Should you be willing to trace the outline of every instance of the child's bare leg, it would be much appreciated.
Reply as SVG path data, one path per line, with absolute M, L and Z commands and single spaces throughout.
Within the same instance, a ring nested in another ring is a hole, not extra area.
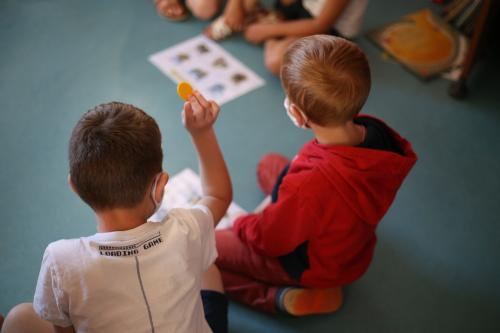
M 221 275 L 219 269 L 214 265 L 216 264 L 212 264 L 202 276 L 201 287 L 202 290 L 210 290 L 219 292 L 224 294 L 224 290 Z
M 190 10 L 195 17 L 202 20 L 208 20 L 214 17 L 218 12 L 221 5 L 221 0 L 187 0 L 186 5 Z
M 243 1 L 243 5 L 246 12 L 247 13 L 248 13 L 254 9 L 257 3 L 259 3 L 259 0 L 241 0 L 239 1 Z
M 271 39 L 265 42 L 264 49 L 264 61 L 267 68 L 270 72 L 276 75 L 279 75 L 280 69 L 283 61 L 283 57 L 288 47 L 295 41 L 300 37 L 286 37 L 281 39 Z
M 224 16 L 226 22 L 235 20 L 240 22 L 240 26 L 242 27 L 248 14 L 250 14 L 256 7 L 259 2 L 258 0 L 228 0 L 224 12 Z
M 12 308 L 6 317 L 2 329 L 2 333 L 22 333 L 26 332 L 39 333 L 52 333 L 54 332 L 52 324 L 40 318 L 34 311 L 31 303 L 23 303 Z

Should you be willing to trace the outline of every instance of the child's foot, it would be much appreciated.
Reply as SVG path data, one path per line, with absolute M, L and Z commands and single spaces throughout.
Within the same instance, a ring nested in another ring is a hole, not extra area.
M 204 29 L 203 33 L 209 38 L 213 40 L 218 41 L 228 38 L 237 32 L 241 32 L 247 25 L 258 22 L 261 23 L 276 23 L 278 18 L 277 12 L 272 12 L 268 11 L 257 2 L 254 7 L 245 12 L 243 8 L 234 7 L 229 12 L 227 7 L 226 10 L 222 15 L 218 17 Z M 236 5 L 236 2 L 232 3 Z
M 301 316 L 315 314 L 331 313 L 336 311 L 341 307 L 343 300 L 342 291 L 340 287 L 327 289 L 317 289 L 293 288 L 282 289 L 278 301 L 278 307 L 287 313 L 296 316 Z
M 203 33 L 209 38 L 213 40 L 217 41 L 225 39 L 229 37 L 234 33 L 233 31 L 225 21 L 225 19 L 223 15 L 222 15 L 217 18 L 208 26 L 204 29 Z
M 264 156 L 259 162 L 257 166 L 257 180 L 260 188 L 264 194 L 269 195 L 272 193 L 273 188 L 277 181 L 278 177 L 285 167 L 289 162 L 288 158 L 282 155 L 275 153 L 271 153 Z
M 178 0 L 155 0 L 155 5 L 158 12 L 161 15 L 172 21 L 181 21 L 186 20 L 189 16 L 189 12 L 185 6 Z

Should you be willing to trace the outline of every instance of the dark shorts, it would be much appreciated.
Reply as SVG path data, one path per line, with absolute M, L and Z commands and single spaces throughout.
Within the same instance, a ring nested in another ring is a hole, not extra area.
M 308 19 L 312 18 L 312 16 L 307 9 L 305 9 L 303 5 L 301 0 L 297 0 L 289 5 L 285 5 L 279 0 L 275 1 L 275 9 L 283 14 L 285 20 L 291 20 Z M 326 33 L 335 36 L 342 36 L 333 27 Z
M 201 290 L 201 296 L 206 320 L 210 327 L 214 333 L 228 333 L 228 301 L 226 295 L 222 293 L 216 291 L 208 290 Z
M 275 9 L 283 14 L 285 20 L 292 20 L 312 18 L 311 14 L 303 7 L 302 1 L 298 0 L 294 1 L 291 5 L 285 5 L 279 0 L 275 1 Z

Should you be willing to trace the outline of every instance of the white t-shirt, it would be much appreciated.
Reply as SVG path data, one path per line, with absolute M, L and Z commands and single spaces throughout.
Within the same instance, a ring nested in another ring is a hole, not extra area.
M 44 254 L 33 303 L 34 309 L 42 318 L 62 327 L 73 325 L 77 332 L 189 332 L 212 332 L 205 320 L 200 294 L 201 275 L 217 258 L 212 214 L 207 207 L 198 205 L 190 209 L 172 209 L 161 223 L 148 222 L 132 230 L 102 233 L 78 239 L 62 240 L 49 244 Z
M 336 21 L 334 27 L 343 37 L 352 38 L 356 36 L 360 32 L 365 11 L 368 4 L 368 0 L 350 0 Z M 325 3 L 328 0 L 303 0 L 303 7 L 314 17 L 318 17 Z

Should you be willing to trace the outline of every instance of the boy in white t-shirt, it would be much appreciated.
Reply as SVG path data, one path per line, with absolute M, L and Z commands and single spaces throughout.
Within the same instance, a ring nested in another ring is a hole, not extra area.
M 134 106 L 115 102 L 99 105 L 85 114 L 74 128 L 69 145 L 70 186 L 96 213 L 98 233 L 92 236 L 53 242 L 46 248 L 33 302 L 16 306 L 6 317 L 2 332 L 81 332 L 227 332 L 227 300 L 224 294 L 219 272 L 213 264 L 217 254 L 215 246 L 214 227 L 223 216 L 232 199 L 231 181 L 213 127 L 220 108 L 214 101 L 207 101 L 196 90 L 184 105 L 183 122 L 191 137 L 198 154 L 204 197 L 191 209 L 171 209 L 160 223 L 147 222 L 148 217 L 156 211 L 162 199 L 168 174 L 162 171 L 162 152 L 160 131 L 154 119 Z

